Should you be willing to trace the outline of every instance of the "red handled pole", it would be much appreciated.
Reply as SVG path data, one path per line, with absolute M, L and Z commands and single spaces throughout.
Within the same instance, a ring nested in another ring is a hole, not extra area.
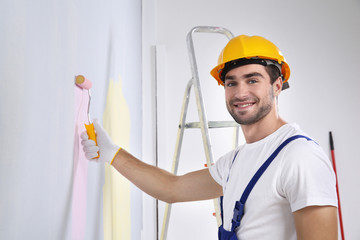
M 331 130 L 329 133 L 330 145 L 331 154 L 333 167 L 335 173 L 336 179 L 336 187 L 338 202 L 338 210 L 339 218 L 341 233 L 342 240 L 345 240 L 344 233 L 344 231 L 342 219 L 342 215 L 340 199 L 339 191 L 337 174 L 335 158 L 334 148 L 334 144 Z

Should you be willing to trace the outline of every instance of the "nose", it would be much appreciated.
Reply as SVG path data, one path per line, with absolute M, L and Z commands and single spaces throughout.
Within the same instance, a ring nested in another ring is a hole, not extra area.
M 247 84 L 241 81 L 237 85 L 234 89 L 235 93 L 234 92 L 235 96 L 236 97 L 240 99 L 245 98 L 249 95 L 249 88 Z

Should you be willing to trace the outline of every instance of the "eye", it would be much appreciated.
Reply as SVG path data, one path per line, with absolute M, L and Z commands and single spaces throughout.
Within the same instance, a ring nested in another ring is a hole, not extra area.
M 254 84 L 258 82 L 256 79 L 251 79 L 247 82 L 250 84 Z
M 225 82 L 226 87 L 230 87 L 235 86 L 235 83 L 230 81 L 226 81 L 228 82 Z

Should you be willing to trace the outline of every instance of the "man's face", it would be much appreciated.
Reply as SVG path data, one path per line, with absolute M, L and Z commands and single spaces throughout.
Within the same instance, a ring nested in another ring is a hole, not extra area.
M 273 88 L 270 82 L 270 78 L 263 65 L 256 64 L 249 64 L 230 70 L 225 77 L 225 93 L 227 109 L 236 122 L 242 125 L 250 125 L 255 123 L 264 118 L 274 107 L 274 93 Z

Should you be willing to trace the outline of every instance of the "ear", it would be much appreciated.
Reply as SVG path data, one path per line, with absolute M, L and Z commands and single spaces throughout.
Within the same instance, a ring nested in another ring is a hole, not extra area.
M 280 77 L 278 77 L 276 81 L 273 84 L 274 97 L 275 96 L 277 96 L 281 93 L 282 89 L 283 81 L 282 83 L 282 78 Z

